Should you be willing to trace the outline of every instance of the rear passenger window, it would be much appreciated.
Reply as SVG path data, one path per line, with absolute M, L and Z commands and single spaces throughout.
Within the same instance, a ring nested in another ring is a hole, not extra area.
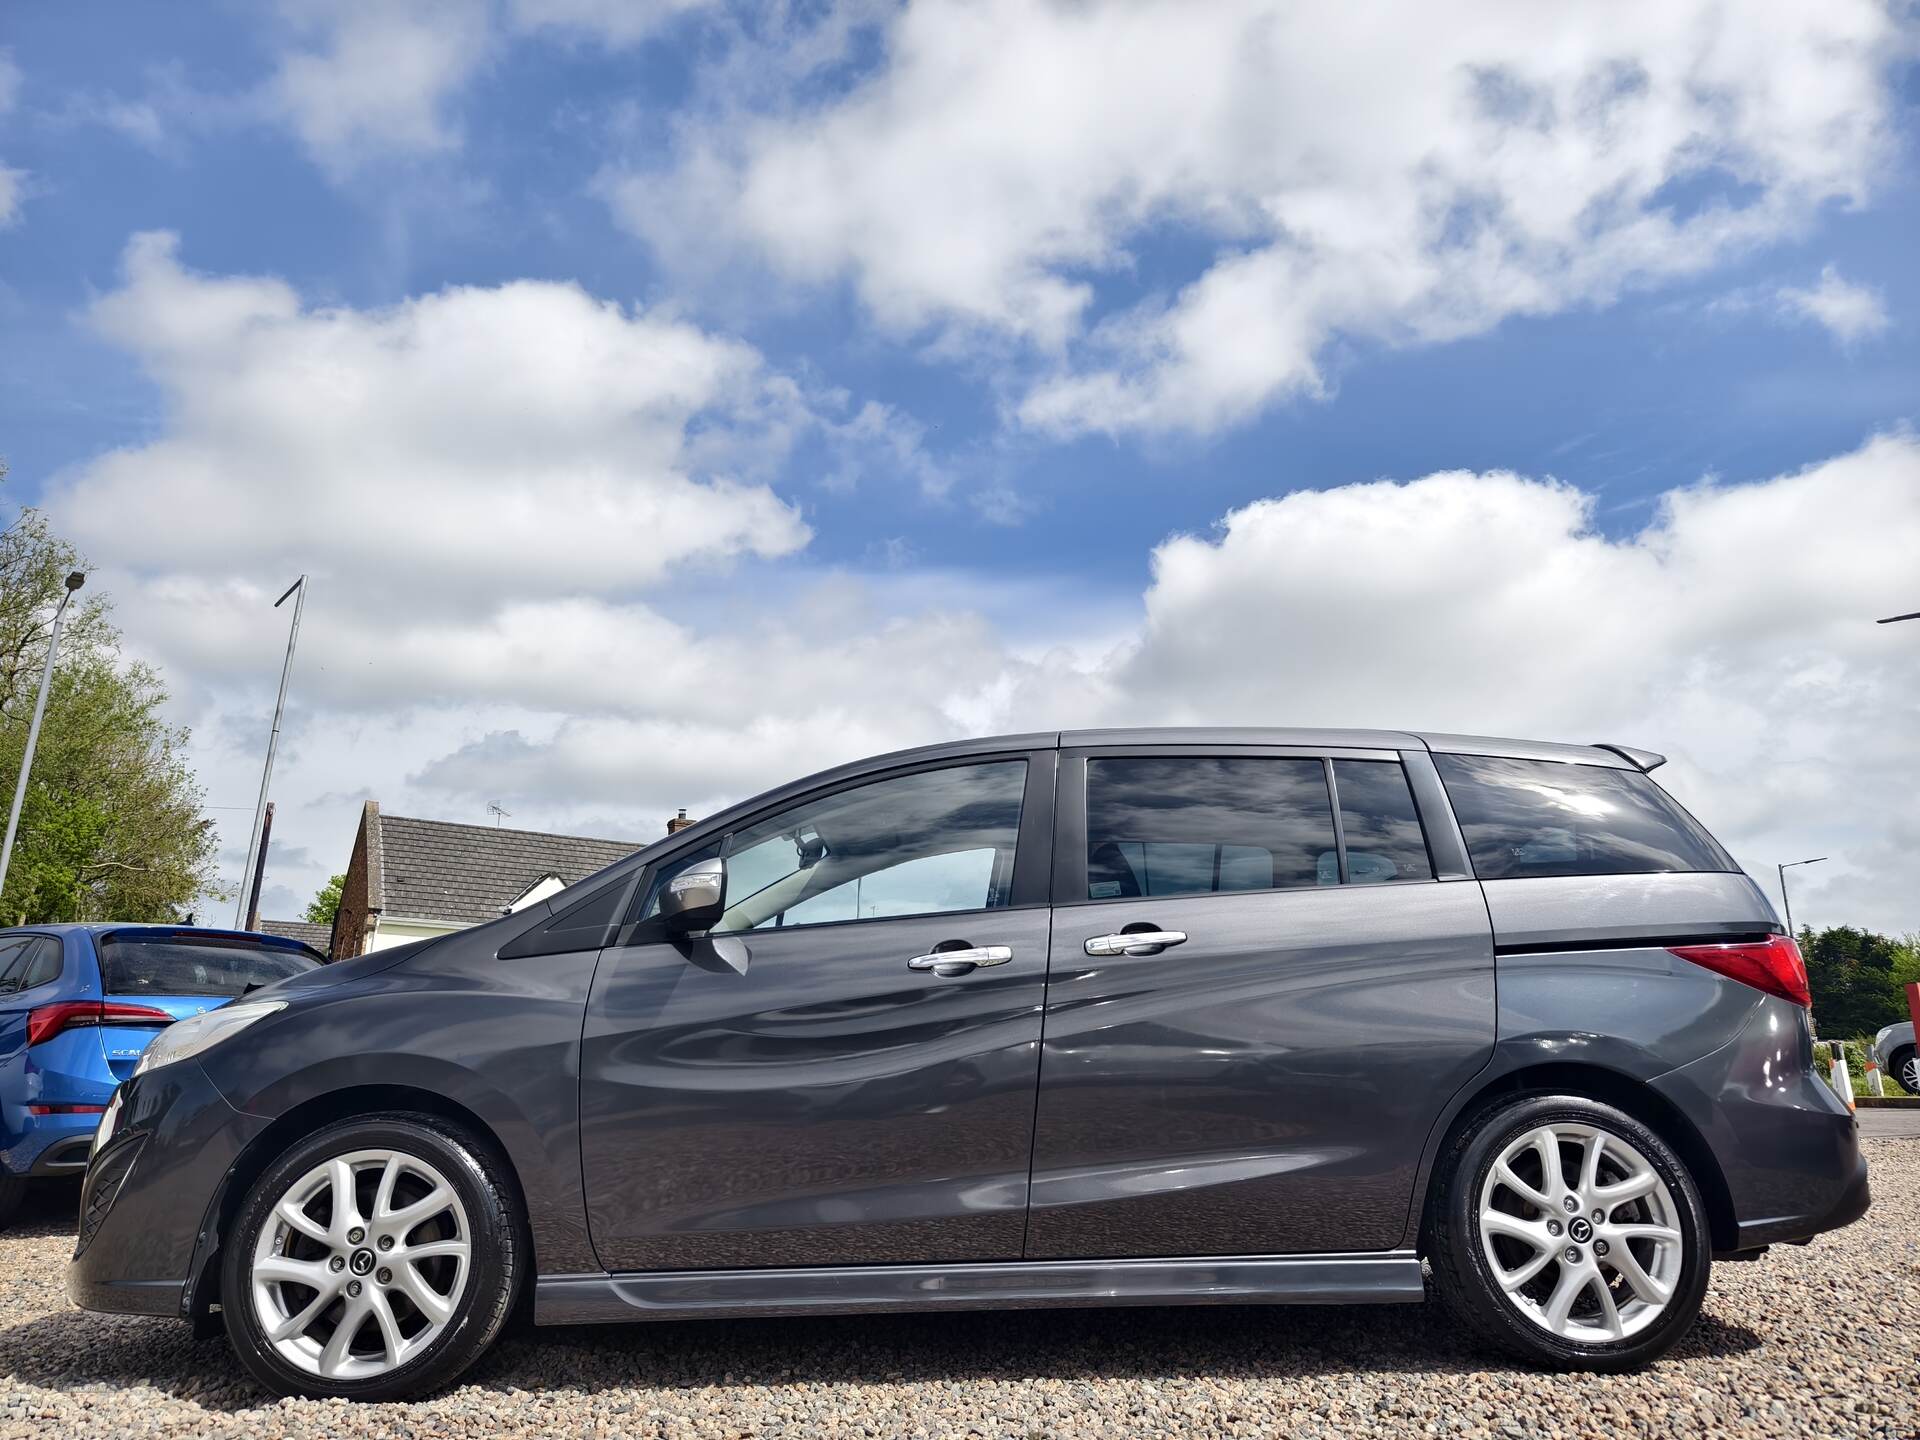
M 1398 761 L 1333 760 L 1342 836 L 1346 848 L 1349 882 L 1359 884 L 1432 879 L 1434 873 L 1405 771 Z
M 1718 843 L 1643 772 L 1601 766 L 1495 757 L 1438 754 L 1434 757 L 1479 879 L 1670 872 L 1732 871 L 1738 868 Z
M 1293 888 L 1338 883 L 1338 856 L 1324 764 L 1320 760 L 1264 757 L 1091 758 L 1087 765 L 1088 899 L 1104 899 Z

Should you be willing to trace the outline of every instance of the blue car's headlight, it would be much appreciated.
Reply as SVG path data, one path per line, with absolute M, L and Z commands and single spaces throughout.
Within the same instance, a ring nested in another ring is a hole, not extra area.
M 198 1055 L 258 1021 L 284 1008 L 286 1002 L 276 1000 L 236 1003 L 172 1024 L 150 1044 L 135 1067 L 133 1074 L 137 1077 L 159 1067 Z

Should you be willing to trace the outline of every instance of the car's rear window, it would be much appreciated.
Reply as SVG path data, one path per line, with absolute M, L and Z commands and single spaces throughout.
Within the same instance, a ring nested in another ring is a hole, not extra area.
M 1437 754 L 1433 758 L 1445 784 L 1478 877 L 1483 880 L 1529 877 L 1642 873 L 1734 871 L 1738 868 L 1721 846 L 1644 772 L 1603 766 L 1497 757 Z
M 107 935 L 98 944 L 104 992 L 110 995 L 145 994 L 235 997 L 258 987 L 316 968 L 318 962 L 303 952 L 238 940 L 161 937 L 150 938 Z

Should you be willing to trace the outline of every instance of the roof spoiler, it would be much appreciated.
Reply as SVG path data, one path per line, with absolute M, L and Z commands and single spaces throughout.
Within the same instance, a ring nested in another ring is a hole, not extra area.
M 1616 754 L 1643 772 L 1650 772 L 1666 763 L 1667 757 L 1652 751 L 1603 742 L 1595 742 L 1594 747 Z

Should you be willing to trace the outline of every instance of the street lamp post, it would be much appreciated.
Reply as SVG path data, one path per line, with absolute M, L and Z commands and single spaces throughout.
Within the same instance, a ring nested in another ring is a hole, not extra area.
M 260 790 L 250 834 L 246 863 L 238 889 L 235 928 L 245 928 L 248 916 L 250 890 L 253 885 L 256 853 L 261 843 L 272 773 L 292 662 L 298 635 L 307 578 L 304 574 L 273 603 L 276 610 L 288 598 L 297 594 L 269 740 Z M 264 866 L 264 854 L 259 859 Z
M 1792 920 L 1790 901 L 1785 874 L 1787 868 L 1824 862 L 1828 857 L 1814 857 L 1777 865 L 1777 869 L 1785 912 L 1786 926 L 1789 937 L 1793 937 L 1795 933 Z
M 83 572 L 74 571 L 65 578 L 64 590 L 53 619 L 48 652 L 27 738 L 3 844 L 0 844 L 0 889 L 3 889 L 34 757 L 54 667 L 64 613 L 73 596 L 86 583 Z

